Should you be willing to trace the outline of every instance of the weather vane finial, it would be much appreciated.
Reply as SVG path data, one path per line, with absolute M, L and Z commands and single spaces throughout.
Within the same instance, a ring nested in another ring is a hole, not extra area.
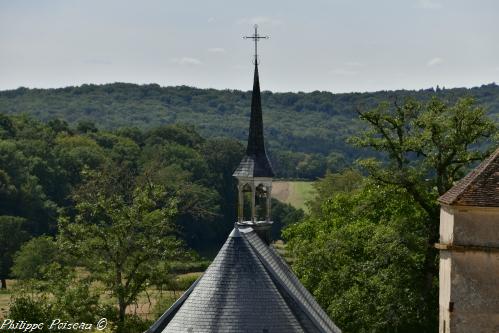
M 258 57 L 257 48 L 257 44 L 260 39 L 269 39 L 269 37 L 267 36 L 260 36 L 258 33 L 258 26 L 256 23 L 254 26 L 254 34 L 251 36 L 245 36 L 242 38 L 247 39 L 251 39 L 254 41 L 255 45 L 255 65 L 259 64 L 258 63 Z

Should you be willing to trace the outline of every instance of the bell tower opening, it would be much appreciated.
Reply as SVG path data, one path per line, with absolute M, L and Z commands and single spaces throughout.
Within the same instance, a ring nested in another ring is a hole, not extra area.
M 271 194 L 272 188 L 271 179 L 256 185 L 253 183 L 241 183 L 238 187 L 238 222 L 247 224 L 254 223 L 271 223 Z

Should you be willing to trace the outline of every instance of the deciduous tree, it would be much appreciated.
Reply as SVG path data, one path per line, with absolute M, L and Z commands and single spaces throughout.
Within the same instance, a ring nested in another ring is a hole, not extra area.
M 357 181 L 350 187 L 349 174 L 335 175 L 336 180 L 332 182 L 333 176 L 329 175 L 316 186 L 319 191 L 311 216 L 300 223 L 291 226 L 285 233 L 292 255 L 295 259 L 294 267 L 304 282 L 345 332 L 428 332 L 436 330 L 438 309 L 437 290 L 438 262 L 434 244 L 438 239 L 439 213 L 436 198 L 445 192 L 472 166 L 489 154 L 485 148 L 495 136 L 496 126 L 481 107 L 477 107 L 471 98 L 460 99 L 453 105 L 433 97 L 427 104 L 409 100 L 401 105 L 397 103 L 384 103 L 369 111 L 359 111 L 360 118 L 366 122 L 368 129 L 351 141 L 356 145 L 376 151 L 375 157 L 358 161 L 369 177 L 362 184 Z
M 86 270 L 94 280 L 101 281 L 116 299 L 119 312 L 118 321 L 118 332 L 124 332 L 126 308 L 137 300 L 138 295 L 145 290 L 152 279 L 157 281 L 159 276 L 167 274 L 159 269 L 159 263 L 174 258 L 178 259 L 184 253 L 180 242 L 172 236 L 173 230 L 173 218 L 176 212 L 176 199 L 168 195 L 164 188 L 153 183 L 143 183 L 139 187 L 127 172 L 115 166 L 111 166 L 102 171 L 89 173 L 85 183 L 74 194 L 76 214 L 74 219 L 60 218 L 60 235 L 63 248 L 76 259 L 78 264 Z
M 373 110 L 365 112 L 359 111 L 360 118 L 368 123 L 369 129 L 361 135 L 351 140 L 358 146 L 371 148 L 382 153 L 384 159 L 374 158 L 361 160 L 360 165 L 364 167 L 372 178 L 381 183 L 403 188 L 428 215 L 427 224 L 427 244 L 425 269 L 427 276 L 427 291 L 424 295 L 428 302 L 435 296 L 432 292 L 433 280 L 438 274 L 437 252 L 434 246 L 439 236 L 439 209 L 436 199 L 450 189 L 455 182 L 460 179 L 472 164 L 485 158 L 490 152 L 482 148 L 484 143 L 496 133 L 497 129 L 493 121 L 487 117 L 484 108 L 476 106 L 472 98 L 461 98 L 452 106 L 437 98 L 433 98 L 426 104 L 409 99 L 403 104 L 384 102 Z

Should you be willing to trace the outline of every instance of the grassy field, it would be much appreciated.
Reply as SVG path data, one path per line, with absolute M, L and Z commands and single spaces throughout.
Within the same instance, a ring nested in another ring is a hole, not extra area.
M 297 208 L 300 208 L 307 211 L 307 208 L 305 204 L 307 201 L 313 198 L 314 194 L 313 182 L 307 181 L 274 181 L 272 189 L 272 196 L 282 202 L 288 203 Z
M 150 288 L 145 292 L 141 293 L 138 298 L 138 302 L 132 305 L 127 308 L 127 313 L 131 314 L 135 314 L 145 319 L 154 320 L 158 318 L 164 311 L 180 297 L 183 293 L 198 277 L 202 275 L 202 272 L 190 272 L 192 273 L 179 274 L 175 280 L 179 290 L 159 290 L 155 288 Z M 8 290 L 0 290 L 0 320 L 7 318 L 11 296 L 15 291 L 15 280 L 7 280 L 8 286 Z M 108 304 L 115 304 L 115 300 L 108 295 L 108 293 L 103 292 L 101 298 L 101 302 Z M 103 287 L 96 285 L 97 289 Z
M 7 283 L 8 289 L 4 290 L 0 290 L 0 319 L 4 319 L 8 313 L 9 305 L 11 297 L 12 288 L 15 284 L 15 280 L 7 280 Z

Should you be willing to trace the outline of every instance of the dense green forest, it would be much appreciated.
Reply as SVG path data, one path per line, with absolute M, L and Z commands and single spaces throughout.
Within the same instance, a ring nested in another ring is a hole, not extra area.
M 181 274 L 200 273 L 208 263 L 199 254 L 209 257 L 217 251 L 235 222 L 235 181 L 231 174 L 243 155 L 244 147 L 239 140 L 223 134 L 205 138 L 190 124 L 166 124 L 155 126 L 104 128 L 104 120 L 75 119 L 73 125 L 59 118 L 39 120 L 28 114 L 10 115 L 0 114 L 0 279 L 17 278 L 9 307 L 9 316 L 16 320 L 47 321 L 53 317 L 93 322 L 104 316 L 111 321 L 111 332 L 124 333 L 143 331 L 178 297 L 175 290 L 185 290 L 199 274 L 180 279 Z M 438 254 L 433 245 L 438 239 L 439 209 L 436 198 L 444 193 L 474 165 L 486 156 L 497 142 L 496 114 L 476 103 L 476 99 L 455 97 L 438 98 L 439 92 L 428 92 L 428 99 L 418 100 L 404 96 L 351 112 L 352 135 L 341 139 L 348 151 L 363 151 L 356 163 L 334 166 L 339 172 L 327 172 L 315 183 L 316 196 L 308 202 L 308 214 L 273 200 L 274 240 L 282 235 L 286 243 L 284 251 L 297 275 L 344 332 L 432 332 L 436 330 L 438 307 Z M 130 313 L 130 309 L 150 294 L 163 291 L 174 292 L 166 301 L 159 298 L 152 318 Z M 347 152 L 334 151 L 336 161 L 347 160 Z M 307 164 L 317 163 L 317 155 L 308 155 Z M 298 169 L 281 166 L 295 175 Z M 293 157 L 303 152 L 286 151 Z
M 178 274 L 202 271 L 223 243 L 235 223 L 236 187 L 232 173 L 242 158 L 244 149 L 242 143 L 230 138 L 204 138 L 190 125 L 162 125 L 144 130 L 126 127 L 114 130 L 99 130 L 93 123 L 81 122 L 75 127 L 58 118 L 43 123 L 26 115 L 5 115 L 0 113 L 0 277 L 2 290 L 10 289 L 6 279 L 18 278 L 21 287 L 15 290 L 9 316 L 22 320 L 31 319 L 41 321 L 61 316 L 69 319 L 78 318 L 93 321 L 95 316 L 105 314 L 122 333 L 125 320 L 137 321 L 140 329 L 130 323 L 127 332 L 143 331 L 150 322 L 138 317 L 127 317 L 126 310 L 140 299 L 142 293 L 183 290 L 194 281 L 188 276 L 186 282 L 178 281 Z M 273 235 L 278 238 L 283 227 L 303 217 L 303 212 L 273 199 L 274 213 Z M 173 296 L 157 306 L 156 318 L 177 298 Z
M 207 254 L 216 252 L 235 222 L 235 181 L 231 174 L 242 158 L 243 146 L 234 139 L 226 138 L 203 139 L 191 126 L 165 125 L 142 131 L 134 128 L 122 128 L 113 132 L 99 130 L 90 124 L 81 123 L 75 128 L 60 120 L 53 120 L 43 123 L 25 116 L 7 116 L 0 114 L 0 218 L 11 217 L 9 225 L 14 229 L 14 225 L 20 224 L 24 235 L 18 240 L 11 239 L 17 249 L 23 241 L 33 236 L 56 233 L 58 219 L 62 214 L 75 215 L 73 191 L 83 184 L 87 173 L 110 168 L 116 173 L 121 172 L 143 182 L 147 179 L 154 183 L 165 187 L 166 191 L 176 198 L 178 210 L 175 217 L 176 233 L 190 247 Z M 277 222 L 274 234 L 279 237 L 280 220 L 293 211 L 291 207 L 275 201 Z M 0 278 L 9 272 L 9 260 L 2 260 L 4 266 Z M 1 230 L 8 239 L 10 230 Z
M 140 129 L 148 129 L 167 124 L 190 124 L 205 138 L 229 137 L 242 142 L 246 139 L 250 109 L 251 91 L 200 89 L 185 86 L 173 87 L 161 87 L 155 84 L 145 85 L 115 83 L 103 85 L 87 85 L 55 89 L 31 89 L 23 88 L 0 92 L 0 112 L 6 114 L 26 114 L 45 122 L 55 119 L 63 120 L 74 126 L 80 123 L 93 123 L 99 129 L 114 130 L 123 127 L 136 127 Z M 326 170 L 339 171 L 367 152 L 348 144 L 345 140 L 366 126 L 359 119 L 357 112 L 371 109 L 383 101 L 401 103 L 410 96 L 424 102 L 435 96 L 449 102 L 455 102 L 459 97 L 472 96 L 483 106 L 494 119 L 499 115 L 499 86 L 494 83 L 475 88 L 433 89 L 414 91 L 384 91 L 369 93 L 347 93 L 337 94 L 317 91 L 309 93 L 274 93 L 267 91 L 262 93 L 266 136 L 270 157 L 279 177 L 315 179 L 324 175 Z

